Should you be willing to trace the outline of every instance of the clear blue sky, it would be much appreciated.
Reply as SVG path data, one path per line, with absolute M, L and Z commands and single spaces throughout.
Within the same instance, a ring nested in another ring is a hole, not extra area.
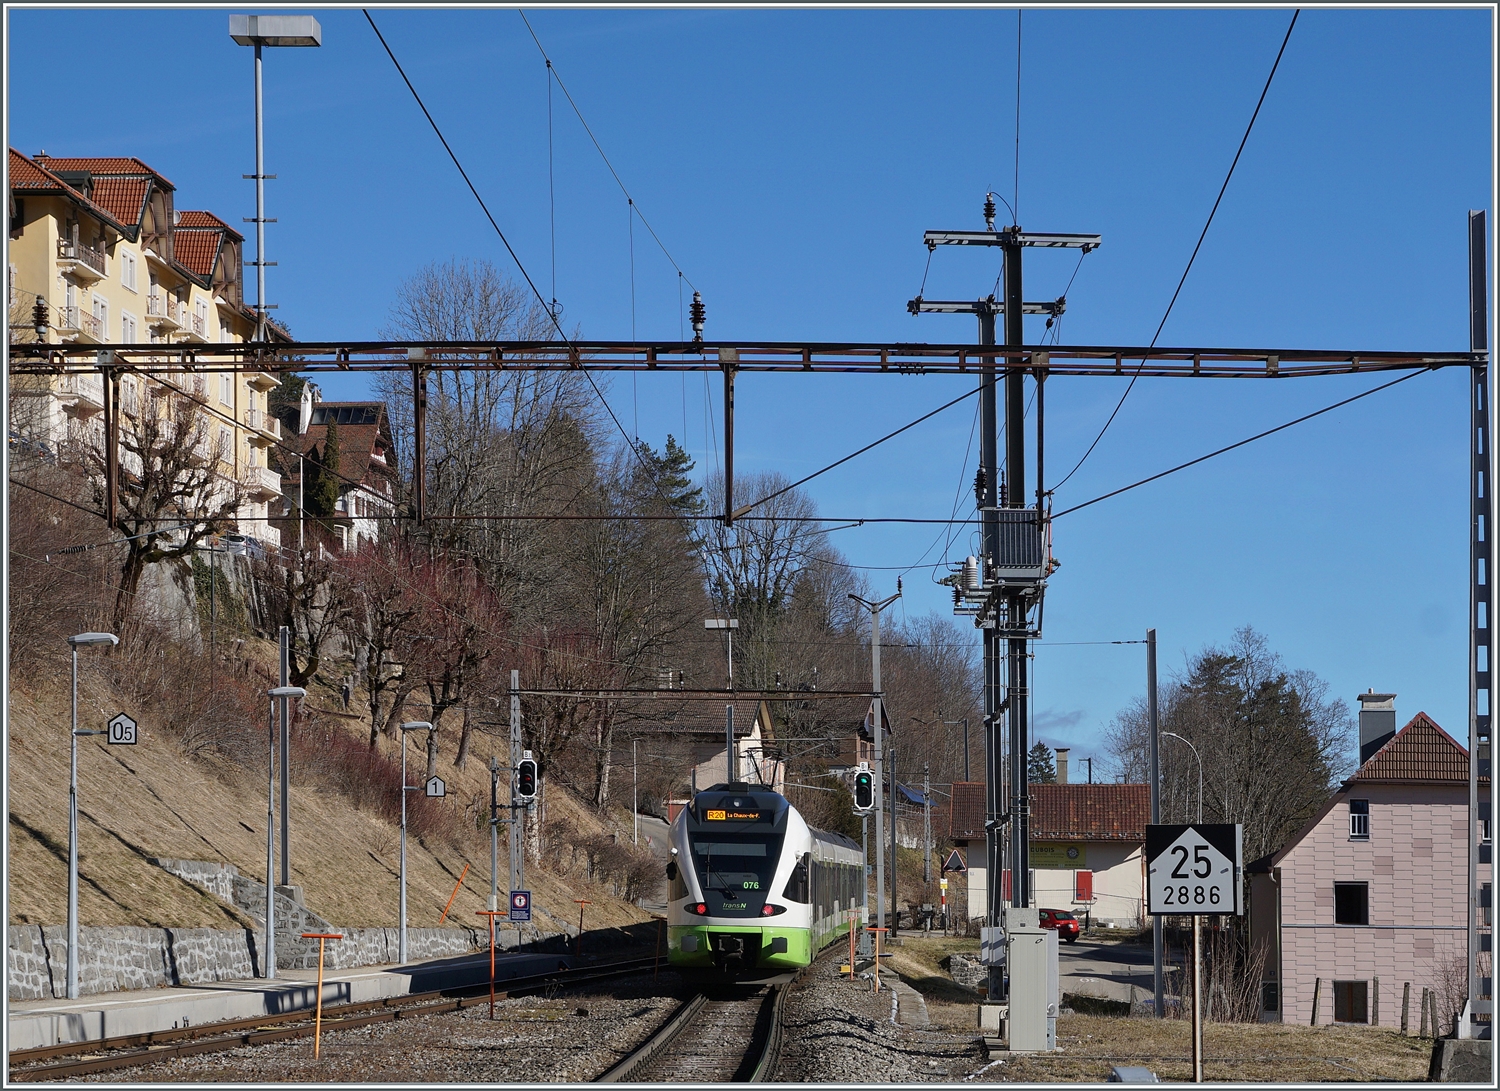
M 986 188 L 1011 196 L 1015 177 L 1016 11 L 528 10 L 536 31 L 637 203 L 707 302 L 709 339 L 962 340 L 975 336 L 971 317 L 909 316 L 903 306 L 923 281 L 925 228 L 978 228 Z M 1466 730 L 1466 379 L 1458 371 L 1428 376 L 1061 521 L 1034 686 L 1038 737 L 1093 754 L 1099 727 L 1143 688 L 1143 648 L 1080 643 L 1160 635 L 1163 670 L 1250 623 L 1294 666 L 1314 670 L 1348 701 L 1365 688 L 1396 691 L 1402 719 L 1422 708 L 1460 738 Z M 1304 10 L 1241 163 L 1160 344 L 1466 350 L 1466 211 L 1493 207 L 1492 21 L 1488 10 Z M 1062 340 L 1074 344 L 1146 344 L 1155 329 L 1220 186 L 1290 18 L 1290 10 L 1030 10 L 1024 15 L 1018 219 L 1028 229 L 1102 233 L 1071 289 Z M 265 68 L 269 236 L 270 298 L 300 338 L 373 337 L 402 279 L 429 261 L 481 257 L 515 271 L 358 10 L 289 9 L 319 14 L 323 47 L 268 51 Z M 175 183 L 179 208 L 208 208 L 233 223 L 253 213 L 251 55 L 227 38 L 227 10 L 12 10 L 8 11 L 8 141 L 26 153 L 138 155 Z M 551 295 L 546 69 L 516 10 L 388 10 L 375 17 L 541 290 Z M 1092 459 L 1056 496 L 1060 509 L 1376 384 L 1366 377 L 1278 382 L 1141 380 Z M 748 377 L 739 382 L 737 467 L 803 475 L 960 393 L 969 381 L 951 377 Z M 559 91 L 553 97 L 557 296 L 585 338 L 628 338 L 632 325 L 628 207 Z M 972 480 L 972 400 L 813 483 L 824 514 L 946 516 Z M 715 464 L 702 377 L 625 378 L 608 392 L 624 424 L 658 447 L 670 431 L 707 467 Z M 1116 379 L 1057 379 L 1047 389 L 1050 480 L 1075 463 L 1124 389 Z M 680 320 L 676 273 L 636 222 L 634 326 L 640 337 L 676 338 Z M 864 527 L 834 536 L 852 562 L 882 567 L 945 559 L 933 528 Z M 976 298 L 994 285 L 997 254 L 937 252 L 926 296 Z M 1059 295 L 1077 257 L 1036 251 L 1027 257 L 1027 299 Z M 906 575 L 906 612 L 947 611 L 948 595 L 920 568 Z M 331 397 L 362 394 L 353 381 L 324 384 Z M 895 570 L 870 572 L 877 590 L 893 590 Z M 969 551 L 965 530 L 945 556 Z

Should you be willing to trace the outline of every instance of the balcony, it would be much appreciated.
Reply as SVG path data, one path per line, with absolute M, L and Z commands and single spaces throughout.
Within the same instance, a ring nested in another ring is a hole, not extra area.
M 207 342 L 207 321 L 205 316 L 195 311 L 190 312 L 184 307 L 180 312 L 181 323 L 186 339 L 190 341 Z
M 258 371 L 247 373 L 245 377 L 248 384 L 252 389 L 263 392 L 273 389 L 280 385 L 281 379 L 279 375 L 272 373 Z
M 184 315 L 180 306 L 175 300 L 161 293 L 153 293 L 148 296 L 146 309 L 148 323 L 154 327 L 177 330 L 182 328 Z
M 241 473 L 241 483 L 245 488 L 247 498 L 258 503 L 273 500 L 281 495 L 281 477 L 274 469 L 262 466 L 243 466 Z
M 97 374 L 75 374 L 61 376 L 58 392 L 61 406 L 68 415 L 82 419 L 87 419 L 103 411 L 103 379 Z
M 60 271 L 86 281 L 93 282 L 107 277 L 107 267 L 105 254 L 100 250 L 66 239 L 58 239 L 58 258 Z
M 105 330 L 103 321 L 91 313 L 76 306 L 63 307 L 63 323 L 58 329 L 66 340 L 81 343 L 105 343 Z
M 267 447 L 281 442 L 281 421 L 270 413 L 257 409 L 250 409 L 247 414 L 247 423 L 253 433 L 249 438 L 252 444 L 259 447 Z

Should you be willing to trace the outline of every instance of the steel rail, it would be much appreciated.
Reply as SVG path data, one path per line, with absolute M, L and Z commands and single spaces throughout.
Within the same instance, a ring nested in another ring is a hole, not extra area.
M 756 1005 L 749 1045 L 736 1066 L 733 1078 L 734 1082 L 763 1082 L 779 1061 L 780 1033 L 780 1017 L 789 984 L 772 984 Z M 639 1082 L 638 1077 L 663 1055 L 669 1048 L 697 1025 L 711 1000 L 706 992 L 699 992 L 685 1002 L 665 1025 L 628 1056 L 594 1081 L 601 1083 Z
M 695 344 L 688 342 L 439 342 L 353 341 L 288 344 L 234 343 L 206 345 L 9 345 L 11 374 L 51 374 L 111 367 L 150 372 L 186 368 L 198 373 L 251 370 L 271 372 L 406 371 L 416 364 L 429 371 L 695 371 L 935 374 L 977 374 L 990 369 L 1018 369 L 1055 375 L 1231 378 L 1284 378 L 1476 365 L 1488 362 L 1488 352 L 1432 351 L 1399 352 L 1334 349 L 1109 346 L 983 346 L 947 343 L 760 342 Z
M 157 1060 L 210 1053 L 243 1046 L 264 1044 L 315 1033 L 311 1025 L 265 1029 L 279 1024 L 310 1023 L 314 1013 L 309 1009 L 278 1014 L 11 1052 L 8 1058 L 12 1082 L 62 1078 L 152 1063 Z M 470 986 L 323 1008 L 323 1031 L 354 1028 L 413 1016 L 448 1013 L 488 1001 L 489 980 Z M 654 957 L 628 960 L 610 964 L 506 979 L 497 999 L 554 986 L 568 987 L 638 973 L 657 964 Z M 123 1051 L 107 1056 L 17 1069 L 17 1065 L 105 1050 Z
M 708 1001 L 707 994 L 700 992 L 687 999 L 665 1024 L 627 1057 L 612 1067 L 594 1081 L 601 1083 L 617 1083 L 632 1082 L 633 1075 L 657 1057 L 686 1029 L 691 1025 Z

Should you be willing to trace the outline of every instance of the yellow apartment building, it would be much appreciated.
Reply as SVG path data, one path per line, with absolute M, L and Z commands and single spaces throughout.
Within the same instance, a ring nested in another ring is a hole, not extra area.
M 238 511 L 241 532 L 276 547 L 281 535 L 267 519 L 281 494 L 281 479 L 268 449 L 283 442 L 279 422 L 268 411 L 267 396 L 280 379 L 267 372 L 202 370 L 215 362 L 206 347 L 192 369 L 153 368 L 148 345 L 243 342 L 253 339 L 256 313 L 243 300 L 243 237 L 211 212 L 176 210 L 172 183 L 137 158 L 29 156 L 9 150 L 9 320 L 11 341 L 132 346 L 140 355 L 123 352 L 124 361 L 142 363 L 120 380 L 120 409 L 125 427 L 164 387 L 196 402 L 205 424 L 205 457 L 215 457 L 222 480 L 241 484 L 246 500 Z M 12 430 L 64 458 L 81 443 L 103 444 L 103 380 L 97 373 L 11 382 Z M 271 337 L 286 341 L 273 326 Z

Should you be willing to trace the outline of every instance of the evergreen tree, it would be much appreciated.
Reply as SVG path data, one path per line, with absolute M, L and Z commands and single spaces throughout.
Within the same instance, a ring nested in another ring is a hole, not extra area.
M 1044 743 L 1037 741 L 1028 753 L 1027 774 L 1029 783 L 1048 784 L 1057 783 L 1053 752 Z
M 659 500 L 665 499 L 672 512 L 688 518 L 701 514 L 703 507 L 702 489 L 693 485 L 690 475 L 695 466 L 694 462 L 669 433 L 663 453 L 659 454 L 645 441 L 637 440 L 637 450 L 645 467 L 641 469 L 641 476 L 649 475 L 648 479 L 638 483 L 646 494 Z
M 308 514 L 326 521 L 333 517 L 340 491 L 341 480 L 339 474 L 341 461 L 337 423 L 329 421 L 321 454 L 312 454 L 305 462 L 308 478 L 304 488 L 306 506 Z

